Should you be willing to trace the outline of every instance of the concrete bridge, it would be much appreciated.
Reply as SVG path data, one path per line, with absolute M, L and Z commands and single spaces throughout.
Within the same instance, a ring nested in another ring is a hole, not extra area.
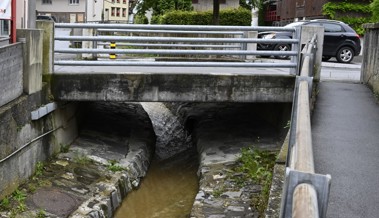
M 154 101 L 213 102 L 292 102 L 296 105 L 293 117 L 292 137 L 299 136 L 299 138 L 292 138 L 289 143 L 294 154 L 289 164 L 292 168 L 292 178 L 297 177 L 297 181 L 292 181 L 292 186 L 286 186 L 290 191 L 295 191 L 295 186 L 304 180 L 298 179 L 315 180 L 316 194 L 328 195 L 318 190 L 328 186 L 328 178 L 315 176 L 312 164 L 313 156 L 309 150 L 297 150 L 300 145 L 313 146 L 310 142 L 309 97 L 312 81 L 318 83 L 321 55 L 320 49 L 311 59 L 314 45 L 307 45 L 302 57 L 300 48 L 311 38 L 299 33 L 301 38 L 292 40 L 286 43 L 293 43 L 293 51 L 272 53 L 276 55 L 287 55 L 292 56 L 291 60 L 282 64 L 261 63 L 250 60 L 236 63 L 229 60 L 220 64 L 199 62 L 192 72 L 186 70 L 197 62 L 185 63 L 179 61 L 168 66 L 164 63 L 141 63 L 154 68 L 153 72 L 134 68 L 131 73 L 124 69 L 137 64 L 126 61 L 83 60 L 71 61 L 54 59 L 53 43 L 54 39 L 52 23 L 39 23 L 39 30 L 20 30 L 18 35 L 22 43 L 12 45 L 2 50 L 2 78 L 5 78 L 1 85 L 4 89 L 0 99 L 2 124 L 1 129 L 14 129 L 8 135 L 1 131 L 1 137 L 6 143 L 0 153 L 1 158 L 0 164 L 6 164 L 10 167 L 1 167 L 0 175 L 9 175 L 9 178 L 2 177 L 1 195 L 10 194 L 5 191 L 15 189 L 14 185 L 32 175 L 36 161 L 45 159 L 59 148 L 60 143 L 69 144 L 77 135 L 74 116 L 75 106 L 61 102 L 66 101 Z M 308 194 L 315 204 L 302 205 L 311 209 L 302 211 L 318 211 L 321 216 L 325 216 L 327 202 L 315 200 L 314 190 L 293 200 L 302 203 L 301 199 Z M 231 56 L 268 55 L 262 51 L 230 52 Z M 80 51 L 90 59 L 91 55 L 102 52 L 109 53 L 109 50 L 87 50 Z M 253 44 L 261 41 L 257 39 L 237 39 L 237 43 Z M 294 161 L 300 153 L 308 160 L 304 163 Z M 305 193 L 313 188 L 307 185 L 299 187 L 300 193 Z M 94 37 L 85 36 L 82 38 L 77 36 L 74 40 L 94 41 Z M 317 30 L 304 29 L 302 31 L 312 36 Z M 36 120 L 31 121 L 30 112 L 38 113 Z M 43 137 L 51 143 L 51 147 L 43 146 Z M 292 204 L 287 202 L 285 211 L 289 212 Z M 201 55 L 221 55 L 217 53 L 205 52 Z M 68 24 L 61 27 L 76 28 L 74 24 Z M 18 165 L 20 160 L 31 166 Z M 307 176 L 296 171 L 307 171 Z M 241 27 L 241 31 L 254 30 Z M 315 81 L 310 77 L 312 69 Z M 41 155 L 35 158 L 35 150 Z M 276 42 L 262 40 L 261 42 L 271 43 Z M 99 38 L 105 41 L 113 38 Z M 124 51 L 115 50 L 118 55 Z M 323 43 L 319 36 L 318 43 Z M 64 53 L 77 51 L 60 51 Z M 51 104 L 52 99 L 58 102 Z M 101 67 L 108 64 L 114 66 Z
M 304 45 L 317 30 L 306 27 L 300 30 L 271 27 L 208 27 L 202 26 L 126 25 L 66 24 L 56 24 L 55 28 L 87 29 L 82 36 L 55 36 L 55 40 L 64 41 L 81 41 L 83 48 L 59 48 L 55 50 L 54 72 L 52 76 L 52 92 L 56 100 L 73 101 L 99 101 L 192 102 L 292 102 L 295 79 L 299 72 L 300 47 Z M 293 32 L 295 38 L 288 40 L 256 39 L 257 31 L 288 31 Z M 256 43 L 288 43 L 292 44 L 293 51 L 255 51 Z M 277 63 L 267 63 L 257 62 L 255 55 L 288 55 L 292 59 Z M 59 59 L 61 54 L 71 54 L 78 55 L 83 58 L 79 60 L 69 60 Z M 138 54 L 156 55 L 152 58 L 147 58 L 137 61 L 129 55 Z M 108 41 L 117 44 L 118 48 L 110 49 Z M 318 79 L 320 67 L 316 67 L 315 75 Z M 109 54 L 118 55 L 117 59 L 110 59 Z M 316 63 L 321 63 L 318 54 Z M 140 45 L 148 49 L 137 49 Z M 113 34 L 103 36 L 102 32 Z M 155 57 L 162 54 L 166 57 Z M 49 40 L 45 45 L 52 44 Z M 185 46 L 185 50 L 180 49 Z

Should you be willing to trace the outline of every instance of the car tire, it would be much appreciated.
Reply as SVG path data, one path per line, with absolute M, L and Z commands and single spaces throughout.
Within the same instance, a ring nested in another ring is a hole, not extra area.
M 276 51 L 290 51 L 291 49 L 290 45 L 286 44 L 279 44 L 275 46 L 274 49 Z M 290 57 L 288 56 L 283 55 L 281 56 L 273 56 L 277 59 L 287 59 Z
M 349 63 L 353 60 L 354 56 L 354 52 L 352 48 L 348 47 L 343 47 L 338 50 L 336 58 L 338 62 L 343 63 Z
M 331 56 L 322 56 L 322 61 L 329 61 L 331 58 Z

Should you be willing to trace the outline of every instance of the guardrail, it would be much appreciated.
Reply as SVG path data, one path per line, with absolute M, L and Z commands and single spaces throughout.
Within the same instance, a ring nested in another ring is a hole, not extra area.
M 293 103 L 291 123 L 289 145 L 287 160 L 286 180 L 284 186 L 281 210 L 281 218 L 313 218 L 326 217 L 326 213 L 330 186 L 331 176 L 315 174 L 314 167 L 311 130 L 310 113 L 310 93 L 312 93 L 313 69 L 315 66 L 315 55 L 317 39 L 315 35 L 309 43 L 307 43 L 302 51 L 302 55 L 300 76 L 297 76 Z
M 70 35 L 66 36 L 55 35 L 55 40 L 66 41 L 83 43 L 81 48 L 61 48 L 55 49 L 55 53 L 73 54 L 82 55 L 81 60 L 55 60 L 54 65 L 87 66 L 177 66 L 184 67 L 188 66 L 193 67 L 247 67 L 290 68 L 294 75 L 298 70 L 300 31 L 294 28 L 271 27 L 229 26 L 153 25 L 113 24 L 69 24 L 57 23 L 54 28 L 84 29 L 83 34 L 74 36 Z M 292 39 L 265 39 L 257 38 L 257 31 L 283 31 L 290 32 L 294 35 Z M 258 43 L 292 44 L 292 51 L 257 51 L 255 46 Z M 248 59 L 256 55 L 267 56 L 287 56 L 292 58 L 289 61 L 280 63 L 256 63 Z M 134 61 L 136 55 L 151 58 L 140 61 Z M 110 59 L 108 54 L 118 55 L 117 61 Z M 110 47 L 111 43 L 116 44 L 116 48 Z

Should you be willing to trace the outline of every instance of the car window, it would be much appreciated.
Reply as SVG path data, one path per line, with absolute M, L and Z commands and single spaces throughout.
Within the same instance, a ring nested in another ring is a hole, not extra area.
M 338 24 L 323 23 L 323 25 L 326 33 L 327 32 L 344 32 L 344 29 Z

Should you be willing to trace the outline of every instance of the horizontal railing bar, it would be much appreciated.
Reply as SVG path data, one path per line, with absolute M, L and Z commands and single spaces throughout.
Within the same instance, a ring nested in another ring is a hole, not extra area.
M 94 24 L 88 23 L 84 24 L 78 23 L 56 23 L 55 26 L 57 28 L 88 28 L 101 29 L 99 28 L 106 29 L 139 29 L 162 30 L 189 30 L 196 31 L 200 30 L 221 31 L 281 31 L 294 32 L 296 28 L 276 27 L 250 26 L 224 26 L 192 25 L 153 25 L 131 24 Z
M 215 43 L 263 43 L 268 44 L 283 43 L 294 44 L 300 41 L 296 39 L 266 39 L 244 38 L 197 38 L 175 37 L 145 37 L 113 36 L 56 36 L 54 40 L 67 41 L 116 41 L 114 42 L 120 41 L 125 42 L 129 41 L 130 42 L 185 42 L 208 43 L 210 42 Z
M 192 44 L 154 44 L 142 43 L 144 44 L 138 43 L 117 43 L 117 46 L 127 46 L 146 47 L 184 47 L 189 48 L 187 47 L 196 48 L 241 48 L 241 46 L 239 44 L 238 46 L 234 45 L 210 45 L 204 44 L 200 45 Z M 110 42 L 106 43 L 100 42 L 96 44 L 99 45 L 110 45 Z
M 296 51 L 262 51 L 230 50 L 174 50 L 152 49 L 56 49 L 55 52 L 58 53 L 100 53 L 104 54 L 105 53 L 110 54 L 108 53 L 123 54 L 161 54 L 184 55 L 268 55 L 266 54 L 275 55 L 284 55 L 293 56 L 298 55 Z
M 97 29 L 98 32 L 118 32 L 137 33 L 168 33 L 173 34 L 171 33 L 180 34 L 203 34 L 222 35 L 227 35 L 225 34 L 234 35 L 241 35 L 245 34 L 243 32 L 219 31 L 195 31 L 175 30 L 143 30 L 119 29 Z
M 149 62 L 143 61 L 88 61 L 71 61 L 57 60 L 53 63 L 56 65 L 67 66 L 145 66 L 178 67 L 248 67 L 271 68 L 295 68 L 297 64 L 289 63 L 263 63 L 241 62 L 183 62 L 157 62 L 153 61 Z

